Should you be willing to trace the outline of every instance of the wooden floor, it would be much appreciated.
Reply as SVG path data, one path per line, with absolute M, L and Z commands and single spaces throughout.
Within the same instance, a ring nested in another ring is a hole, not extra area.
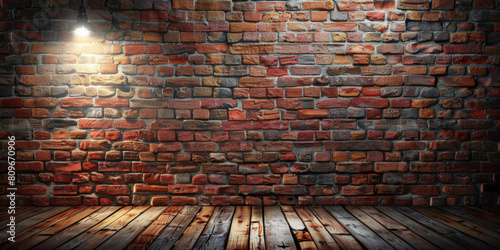
M 9 217 L 4 206 L 0 216 L 1 224 L 0 249 L 147 249 L 330 249 L 498 249 L 500 245 L 500 208 L 496 207 L 434 207 L 430 208 L 414 207 L 355 207 L 327 206 L 323 207 L 261 206 L 226 206 L 222 207 L 206 206 L 172 206 L 168 207 L 128 206 L 94 206 L 90 207 L 16 207 L 16 232 L 15 243 L 7 241 L 7 226 Z

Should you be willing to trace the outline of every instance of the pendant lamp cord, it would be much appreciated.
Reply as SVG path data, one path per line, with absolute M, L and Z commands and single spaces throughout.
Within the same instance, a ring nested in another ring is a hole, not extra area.
M 77 21 L 85 21 L 87 20 L 86 11 L 83 4 L 83 0 L 81 0 L 81 5 L 79 9 L 79 12 L 77 17 Z

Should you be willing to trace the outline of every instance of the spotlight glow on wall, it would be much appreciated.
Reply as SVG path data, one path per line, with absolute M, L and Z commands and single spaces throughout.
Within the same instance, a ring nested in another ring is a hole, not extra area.
M 77 18 L 77 22 L 70 27 L 69 31 L 73 33 L 75 37 L 88 37 L 92 31 L 94 34 L 96 31 L 94 27 L 89 23 L 87 19 L 86 10 L 83 5 L 83 0 L 81 0 L 81 4 Z

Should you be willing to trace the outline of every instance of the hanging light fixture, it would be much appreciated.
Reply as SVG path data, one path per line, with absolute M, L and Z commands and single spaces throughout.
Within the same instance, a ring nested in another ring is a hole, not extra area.
M 86 10 L 83 5 L 83 0 L 81 0 L 81 4 L 77 18 L 77 22 L 70 27 L 69 31 L 73 33 L 75 37 L 85 37 L 89 36 L 91 32 L 95 33 L 96 31 L 95 29 L 87 20 Z

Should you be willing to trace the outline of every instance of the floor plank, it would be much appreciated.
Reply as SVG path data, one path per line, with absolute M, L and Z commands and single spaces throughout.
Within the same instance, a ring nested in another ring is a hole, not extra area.
M 328 206 L 324 208 L 331 214 L 359 241 L 368 249 L 394 249 L 386 242 L 362 223 L 349 213 L 343 208 L 339 206 Z
M 449 207 L 446 207 L 443 206 L 438 208 L 440 209 L 454 215 L 468 220 L 493 230 L 500 232 L 500 225 L 489 220 L 486 220 L 469 213 L 463 211 L 457 208 L 448 206 Z
M 73 213 L 67 215 L 67 217 L 57 216 L 50 218 L 57 218 L 48 226 L 41 228 L 43 230 L 37 230 L 37 232 L 33 234 L 31 233 L 23 235 L 23 237 L 16 237 L 16 242 L 15 247 L 18 249 L 28 249 L 34 246 L 47 239 L 80 220 L 100 209 L 102 207 L 96 206 L 89 207 L 83 207 Z M 26 232 L 30 230 L 26 230 Z
M 54 214 L 56 214 L 63 211 L 63 209 L 58 209 L 48 214 L 50 216 L 41 216 L 35 217 L 39 214 L 47 212 L 54 209 L 54 207 L 42 207 L 37 209 L 31 209 L 19 215 L 16 210 L 15 220 L 16 224 L 16 232 L 21 232 L 32 226 L 36 224 L 47 217 L 49 217 Z M 1 242 L 10 236 L 7 234 L 0 234 L 0 242 Z M 0 232 L 4 232 L 7 231 L 9 226 L 4 227 L 0 228 Z M 2 221 L 0 226 L 7 225 L 10 221 Z M 41 218 L 38 222 L 36 218 Z M 24 220 L 29 219 L 28 222 Z M 67 206 L 66 209 L 70 209 Z M 8 214 L 7 211 L 4 213 Z
M 227 249 L 233 249 L 231 250 L 242 249 L 249 249 L 249 230 L 251 215 L 251 206 L 238 206 L 233 217 L 231 227 L 230 233 L 228 238 Z
M 266 236 L 265 241 L 266 249 L 270 250 L 274 249 L 287 250 L 293 250 L 297 249 L 296 244 L 293 238 L 292 234 L 281 209 L 279 206 L 264 206 L 264 228 Z
M 15 215 L 16 224 L 17 224 L 28 218 L 30 218 L 36 216 L 36 215 L 50 210 L 54 208 L 55 207 L 38 207 L 40 208 L 32 209 L 28 209 L 20 213 L 17 210 Z M 7 221 L 3 220 L 0 225 L 3 225 L 7 223 Z
M 103 207 L 97 206 L 92 206 L 90 207 L 85 207 L 84 209 L 80 210 L 76 213 L 72 214 L 66 218 L 64 218 L 41 231 L 34 235 L 30 236 L 27 240 L 23 241 L 19 244 L 15 244 L 17 249 L 28 249 L 37 245 L 43 241 L 58 233 L 68 227 L 69 227 L 80 220 L 85 218 Z
M 298 242 L 300 249 L 309 249 L 307 250 L 317 249 L 316 245 L 312 239 L 310 235 L 305 226 L 298 215 L 295 211 L 292 206 L 281 206 L 281 208 L 289 225 L 292 230 L 293 235 L 296 242 Z
M 337 220 L 322 207 L 318 206 L 313 206 L 315 207 L 310 207 L 311 210 L 314 214 L 321 222 L 330 233 L 330 234 L 335 235 L 349 235 L 349 231 L 344 228 Z
M 471 214 L 475 216 L 492 222 L 498 224 L 500 224 L 500 217 L 493 214 L 493 215 L 488 213 L 489 211 L 483 209 L 479 210 L 477 210 L 473 207 L 457 207 L 457 209 L 461 210 L 467 213 Z
M 415 221 L 408 217 L 404 214 L 397 211 L 390 207 L 381 206 L 377 206 L 376 209 L 380 211 L 389 217 L 400 223 L 418 235 L 432 243 L 440 248 L 445 249 L 465 249 L 464 247 L 447 238 L 444 237 L 434 230 L 423 225 Z
M 414 207 L 413 209 L 424 215 L 449 226 L 463 233 L 471 236 L 484 242 L 486 242 L 492 246 L 500 246 L 500 237 L 496 238 L 493 237 L 484 232 L 477 231 L 470 227 L 464 225 L 458 222 L 454 221 L 439 213 L 435 213 L 428 208 Z M 479 244 L 483 242 L 481 242 L 476 240 L 475 244 Z
M 2 208 L 1 211 L 2 211 L 0 214 L 0 220 L 1 224 L 0 225 L 4 225 L 4 223 L 7 223 L 11 216 L 15 216 L 16 217 L 16 221 L 18 222 L 21 221 L 17 218 L 21 215 L 31 210 L 39 210 L 34 208 L 37 208 L 33 206 L 17 206 L 16 208 L 11 210 L 6 207 Z M 41 207 L 44 208 L 51 208 L 49 207 Z M 9 212 L 9 211 L 11 211 L 10 215 Z
M 16 229 L 17 233 L 16 238 L 20 235 L 19 234 L 24 232 L 25 230 L 33 228 L 36 224 L 42 223 L 48 219 L 54 216 L 62 213 L 69 210 L 72 207 L 63 206 L 65 207 L 53 207 L 49 210 L 34 215 L 20 222 L 16 223 Z M 7 239 L 8 235 L 4 234 L 0 234 L 0 241 Z
M 201 208 L 198 206 L 185 206 L 159 236 L 153 242 L 148 249 L 171 249 L 174 245 L 176 241 L 180 238 L 182 234 L 189 225 L 198 212 Z
M 319 249 L 340 249 L 340 248 L 334 239 L 321 223 L 316 217 L 309 207 L 295 206 L 294 208 L 308 230 L 312 238 L 316 244 Z
M 206 206 L 201 209 L 187 229 L 186 229 L 181 237 L 175 244 L 173 248 L 174 250 L 185 249 L 192 249 L 200 236 L 211 216 L 215 208 L 214 206 Z
M 440 234 L 442 238 L 447 238 L 453 241 L 457 246 L 455 248 L 463 249 L 468 248 L 482 247 L 484 249 L 492 249 L 489 245 L 482 242 L 451 227 L 422 214 L 413 209 L 402 207 L 395 207 L 394 209 L 404 214 L 408 217 L 427 227 L 432 229 Z
M 432 211 L 439 213 L 447 217 L 463 224 L 472 228 L 476 230 L 482 231 L 488 234 L 493 237 L 500 238 L 500 225 L 486 221 L 466 213 L 452 207 L 442 207 L 438 208 L 432 208 Z
M 499 207 L 485 206 L 481 208 L 484 208 L 482 209 L 488 210 L 495 213 L 500 216 L 500 211 Z
M 334 237 L 337 242 L 341 248 L 341 249 L 348 250 L 357 250 L 366 249 L 351 235 L 335 235 Z
M 250 249 L 258 249 L 265 250 L 265 242 L 264 229 L 263 214 L 263 210 L 261 206 L 252 206 L 252 211 L 250 229 L 250 240 L 249 238 Z
M 417 249 L 426 250 L 435 250 L 440 249 L 432 244 L 409 229 L 386 215 L 382 213 L 373 207 L 361 206 L 360 209 L 384 226 L 392 232 L 397 235 L 413 247 Z
M 336 219 L 321 206 L 314 206 L 310 208 L 313 213 L 333 237 L 341 249 L 364 249 L 360 244 Z
M 109 216 L 117 211 L 121 207 L 115 206 L 106 206 L 79 221 L 73 225 L 65 229 L 50 237 L 44 241 L 40 244 L 35 247 L 39 250 L 45 249 L 49 250 L 54 249 L 94 226 Z
M 182 208 L 182 206 L 170 206 L 159 216 L 143 231 L 134 239 L 132 243 L 127 246 L 127 249 L 144 249 L 148 247 L 163 230 L 175 217 Z
M 214 250 L 221 250 L 225 249 L 226 243 L 235 209 L 235 206 L 225 206 L 221 207 L 216 207 L 213 213 L 204 230 L 198 239 L 193 249 Z
M 137 236 L 150 224 L 167 208 L 164 207 L 151 207 L 145 211 L 119 230 L 96 249 L 104 250 L 111 249 L 125 249 L 129 243 L 131 243 L 134 239 Z
M 73 249 L 84 243 L 91 238 L 98 232 L 102 229 L 103 229 L 130 211 L 134 207 L 130 206 L 125 206 L 127 207 L 122 207 L 117 211 L 107 218 L 91 228 L 80 234 L 74 238 L 68 241 L 56 249 L 60 250 Z
M 345 209 L 353 215 L 360 221 L 374 232 L 383 239 L 390 244 L 396 249 L 415 249 L 390 231 L 381 224 L 367 214 L 359 208 L 351 206 L 347 206 Z
M 373 207 L 369 206 L 360 206 L 361 209 L 368 214 L 373 218 L 384 225 L 386 227 L 391 230 L 403 230 L 407 228 L 406 226 L 401 224 L 397 221 L 386 215 L 380 211 Z
M 34 221 L 42 221 L 36 224 L 21 232 L 16 234 L 16 240 L 15 244 L 9 244 L 8 248 L 9 247 L 16 246 L 20 244 L 24 241 L 44 230 L 53 226 L 57 223 L 71 216 L 73 216 L 86 209 L 86 207 L 73 207 L 67 210 L 64 208 L 58 211 L 65 211 L 61 213 L 54 213 L 57 215 L 47 218 L 43 218 L 39 215 L 34 217 Z M 6 243 L 2 243 L 4 244 L 0 244 L 0 249 L 7 249 Z M 48 214 L 43 215 L 47 216 Z
M 261 250 L 270 249 L 369 249 L 479 249 L 483 250 L 496 249 L 500 242 L 500 223 L 496 222 L 500 216 L 493 207 L 484 208 L 474 207 L 445 207 L 329 206 L 219 206 L 169 206 L 160 207 L 142 206 L 137 207 L 129 206 L 95 206 L 91 207 L 61 207 L 19 208 L 17 217 L 20 221 L 16 226 L 17 232 L 15 244 L 5 240 L 0 243 L 0 249 L 34 249 L 38 250 L 53 249 L 65 250 L 70 249 L 194 249 L 216 250 L 255 249 Z M 25 229 L 19 232 L 19 227 Z
M 85 242 L 76 248 L 82 250 L 94 249 L 111 237 L 138 216 L 150 207 L 143 206 L 139 206 L 133 208 L 125 214 L 113 222 L 108 225 L 97 232 Z

